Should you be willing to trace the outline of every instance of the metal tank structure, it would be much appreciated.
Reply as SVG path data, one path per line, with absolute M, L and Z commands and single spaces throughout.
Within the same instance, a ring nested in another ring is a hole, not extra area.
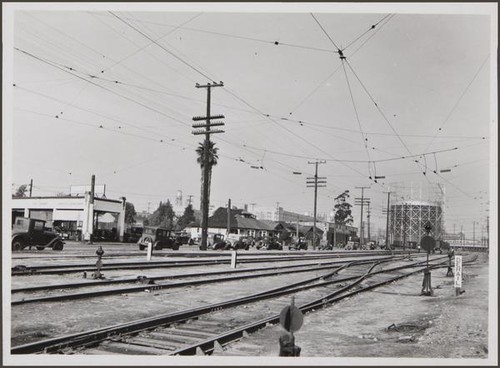
M 433 228 L 430 235 L 437 239 L 441 239 L 445 231 L 444 227 L 445 199 L 445 189 L 443 185 L 435 183 L 433 184 L 412 183 L 408 184 L 394 183 L 390 186 L 391 196 L 389 229 L 391 244 L 398 246 L 414 248 L 419 244 L 420 240 L 426 233 L 424 229 L 425 224 L 430 222 Z

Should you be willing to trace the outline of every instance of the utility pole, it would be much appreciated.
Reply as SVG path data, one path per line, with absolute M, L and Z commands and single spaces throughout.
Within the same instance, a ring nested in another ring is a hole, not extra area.
M 403 249 L 404 251 L 406 247 L 407 225 L 407 208 L 406 203 L 403 203 Z
M 280 221 L 280 208 L 279 206 L 280 202 L 276 202 L 276 215 L 277 221 Z
M 486 221 L 487 232 L 486 237 L 487 235 L 487 245 L 489 249 L 489 216 L 487 216 L 487 223 Z
M 211 87 L 222 87 L 224 82 L 217 83 L 213 82 L 205 85 L 196 84 L 196 88 L 207 88 L 207 98 L 206 117 L 193 117 L 193 121 L 198 121 L 205 120 L 205 123 L 196 123 L 191 126 L 196 129 L 201 128 L 205 128 L 205 130 L 202 129 L 193 131 L 192 134 L 197 135 L 205 134 L 203 165 L 203 197 L 201 202 L 202 216 L 201 226 L 202 228 L 202 235 L 200 249 L 205 251 L 207 248 L 208 222 L 209 200 L 209 185 L 208 178 L 210 170 L 209 152 L 210 138 L 210 134 L 222 133 L 225 131 L 218 129 L 209 129 L 215 126 L 223 126 L 224 122 L 211 122 L 212 119 L 221 119 L 225 117 L 221 115 L 210 116 L 211 96 Z
M 230 232 L 230 228 L 231 210 L 231 199 L 228 199 L 227 219 L 227 233 L 229 236 Z
M 319 161 L 317 160 L 313 162 L 308 161 L 308 164 L 315 164 L 315 177 L 308 177 L 306 183 L 308 187 L 314 187 L 314 208 L 313 243 L 313 250 L 317 249 L 316 248 L 316 229 L 317 207 L 317 187 L 326 187 L 326 177 L 318 177 L 318 164 L 324 164 L 327 162 L 324 160 Z
M 368 242 L 372 241 L 371 240 L 370 231 L 370 202 L 368 202 L 367 205 L 368 206 L 367 213 L 367 218 L 368 234 Z
M 30 181 L 30 186 L 29 197 L 32 197 L 33 180 L 32 178 Z
M 463 225 L 461 225 L 461 241 L 463 247 L 464 244 L 465 236 L 463 232 Z
M 387 201 L 387 208 L 386 213 L 387 211 L 386 218 L 386 238 L 385 245 L 386 249 L 389 249 L 389 225 L 390 201 L 390 196 L 391 192 L 390 191 L 386 193 L 388 194 Z
M 360 203 L 355 203 L 355 205 L 361 205 L 360 224 L 360 246 L 364 243 L 364 239 L 363 222 L 363 207 L 369 199 L 364 198 L 364 189 L 369 189 L 369 187 L 362 186 L 360 187 L 354 187 L 357 189 L 361 189 L 361 198 L 355 198 L 355 201 L 359 199 Z
M 475 243 L 475 221 L 473 221 L 473 240 L 472 244 L 474 247 Z

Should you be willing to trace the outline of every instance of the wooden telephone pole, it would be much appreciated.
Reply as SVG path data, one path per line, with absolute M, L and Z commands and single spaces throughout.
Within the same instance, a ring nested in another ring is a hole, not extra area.
M 313 236 L 313 249 L 317 248 L 316 247 L 316 230 L 317 208 L 317 187 L 326 187 L 326 177 L 318 177 L 318 164 L 325 164 L 327 161 L 321 160 L 322 161 L 308 162 L 308 164 L 315 164 L 315 177 L 308 177 L 306 183 L 308 187 L 314 187 L 314 215 Z
M 215 126 L 223 126 L 224 122 L 218 121 L 213 122 L 210 120 L 224 118 L 223 115 L 210 116 L 211 98 L 211 88 L 216 87 L 222 87 L 224 82 L 217 83 L 213 83 L 209 83 L 205 85 L 196 84 L 196 88 L 207 88 L 207 102 L 206 117 L 193 117 L 193 121 L 200 121 L 204 119 L 205 123 L 196 123 L 191 126 L 197 130 L 191 132 L 195 135 L 205 135 L 203 165 L 203 197 L 201 201 L 202 219 L 201 223 L 202 231 L 200 250 L 207 250 L 208 222 L 209 198 L 209 184 L 208 180 L 210 169 L 209 151 L 210 141 L 210 134 L 222 133 L 225 131 L 218 129 L 209 129 Z M 204 130 L 199 128 L 205 128 Z

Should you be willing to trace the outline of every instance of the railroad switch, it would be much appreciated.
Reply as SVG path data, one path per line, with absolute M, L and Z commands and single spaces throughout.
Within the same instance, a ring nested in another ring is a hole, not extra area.
M 424 279 L 423 281 L 421 295 L 429 296 L 433 296 L 434 295 L 433 290 L 431 284 L 431 273 L 428 268 L 424 272 Z
M 453 277 L 454 275 L 452 268 L 451 262 L 454 252 L 452 251 L 450 252 L 448 252 L 449 262 L 446 277 Z
M 96 252 L 96 254 L 98 258 L 96 264 L 96 270 L 93 274 L 92 272 L 92 277 L 95 279 L 100 279 L 104 278 L 102 273 L 100 272 L 103 264 L 102 261 L 102 257 L 104 253 L 104 251 L 102 248 L 102 246 L 99 246 Z
M 295 345 L 295 338 L 293 334 L 294 333 L 287 332 L 283 332 L 279 339 L 280 348 L 279 355 L 280 356 L 300 356 L 301 349 L 299 346 Z

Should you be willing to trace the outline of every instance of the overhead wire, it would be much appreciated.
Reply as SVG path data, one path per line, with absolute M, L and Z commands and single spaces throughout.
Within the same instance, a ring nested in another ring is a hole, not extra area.
M 369 28 L 356 38 L 352 41 L 347 44 L 342 50 L 343 51 L 344 51 L 359 40 L 361 38 L 369 32 L 373 30 L 382 22 L 387 18 L 393 14 L 387 14 L 381 19 L 377 22 L 369 27 Z
M 471 80 L 467 85 L 453 106 L 451 110 L 443 122 L 438 129 L 436 133 L 431 140 L 428 145 L 426 149 L 428 149 L 432 144 L 437 136 L 442 130 L 442 129 L 447 122 L 450 118 L 469 89 L 483 68 L 490 56 L 490 54 L 488 54 L 476 72 Z
M 292 114 L 301 106 L 325 83 L 333 77 L 340 68 L 342 66 L 339 64 L 337 68 L 326 78 L 323 80 L 310 92 L 297 104 L 292 108 L 289 110 L 291 111 L 290 115 Z M 375 32 L 356 49 L 352 52 L 350 56 L 351 58 L 372 38 L 380 31 L 382 27 L 386 25 L 392 18 L 394 15 L 393 13 L 380 27 L 375 30 Z

